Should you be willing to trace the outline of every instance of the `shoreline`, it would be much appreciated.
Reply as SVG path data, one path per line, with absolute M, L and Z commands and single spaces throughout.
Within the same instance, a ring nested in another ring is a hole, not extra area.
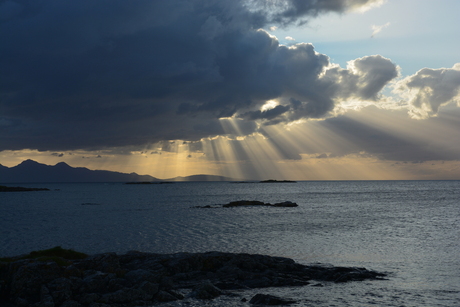
M 313 265 L 302 265 L 289 258 L 277 257 L 255 254 L 217 252 L 160 254 L 131 251 L 121 255 L 112 252 L 90 255 L 56 247 L 45 251 L 33 252 L 28 255 L 0 259 L 0 299 L 0 304 L 9 304 L 9 306 L 60 306 L 67 307 L 90 306 L 98 307 L 151 306 L 166 302 L 179 301 L 187 298 L 208 301 L 221 296 L 234 296 L 242 301 L 248 301 L 252 304 L 290 304 L 296 301 L 266 295 L 260 295 L 252 299 L 239 297 L 238 292 L 243 290 L 276 287 L 322 286 L 322 282 L 342 283 L 356 281 L 385 279 L 385 274 L 362 268 Z

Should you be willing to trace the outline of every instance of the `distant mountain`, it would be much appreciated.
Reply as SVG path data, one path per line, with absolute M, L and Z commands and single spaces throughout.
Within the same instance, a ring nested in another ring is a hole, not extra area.
M 198 175 L 194 175 L 183 177 L 180 176 L 165 180 L 168 181 L 235 181 L 235 179 L 228 177 L 213 175 L 207 175 L 202 174 Z
M 117 172 L 101 170 L 92 170 L 81 167 L 74 168 L 63 162 L 58 163 L 53 166 L 39 163 L 30 159 L 24 161 L 16 166 L 10 168 L 0 165 L 0 182 L 5 183 L 27 183 L 56 182 L 127 182 L 150 181 L 158 181 L 160 180 L 149 175 L 139 175 L 135 173 L 131 173 L 129 174 Z
M 53 166 L 40 163 L 29 159 L 24 161 L 16 166 L 9 168 L 0 164 L 0 183 L 32 183 L 55 182 L 149 182 L 172 181 L 233 181 L 236 180 L 228 177 L 212 175 L 195 175 L 184 177 L 177 177 L 165 180 L 158 179 L 149 175 L 139 175 L 135 173 L 130 174 L 103 170 L 92 170 L 82 167 L 72 167 L 64 162 L 60 162 Z

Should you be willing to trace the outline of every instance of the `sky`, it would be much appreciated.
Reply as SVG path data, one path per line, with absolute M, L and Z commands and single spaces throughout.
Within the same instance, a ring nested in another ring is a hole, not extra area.
M 151 175 L 161 179 L 198 174 L 221 175 L 239 179 L 344 180 L 460 180 L 460 13 L 460 1 L 456 0 L 140 0 L 133 1 L 118 0 L 0 0 L 0 161 L 1 165 L 12 167 L 27 159 L 52 165 L 63 161 L 73 166 Z

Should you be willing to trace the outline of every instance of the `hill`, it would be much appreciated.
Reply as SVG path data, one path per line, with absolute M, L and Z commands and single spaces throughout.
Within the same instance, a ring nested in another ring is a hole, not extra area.
M 160 180 L 149 175 L 139 175 L 135 173 L 129 173 L 131 174 L 102 170 L 91 170 L 87 168 L 79 167 L 74 168 L 63 162 L 57 163 L 56 165 L 52 166 L 40 163 L 29 159 L 24 161 L 16 166 L 10 168 L 0 165 L 0 182 L 5 183 L 31 183 L 54 182 L 126 182 L 149 181 L 158 181 Z
M 125 173 L 103 170 L 92 170 L 82 167 L 72 167 L 64 162 L 60 162 L 53 166 L 40 163 L 29 159 L 13 167 L 6 167 L 0 164 L 0 183 L 29 183 L 64 182 L 142 182 L 179 181 L 233 181 L 234 179 L 228 177 L 212 175 L 195 175 L 183 177 L 177 177 L 165 180 L 161 180 L 149 175 L 139 175 L 136 173 Z

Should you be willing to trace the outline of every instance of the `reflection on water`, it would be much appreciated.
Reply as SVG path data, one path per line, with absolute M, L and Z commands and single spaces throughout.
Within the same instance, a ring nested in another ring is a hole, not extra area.
M 327 285 L 328 297 L 324 297 L 325 288 L 279 289 L 282 293 L 309 297 L 302 302 L 314 306 L 367 306 L 371 304 L 386 306 L 459 306 L 460 264 L 459 252 L 460 222 L 460 185 L 458 181 L 404 181 L 400 182 L 299 182 L 295 184 L 282 184 L 180 183 L 165 185 L 82 184 L 32 185 L 53 189 L 49 192 L 5 193 L 0 194 L 0 256 L 9 256 L 58 245 L 90 253 L 113 251 L 122 253 L 132 249 L 159 253 L 218 251 L 257 253 L 289 257 L 304 263 L 317 262 L 351 266 L 363 266 L 371 269 L 390 272 L 391 280 L 341 285 Z M 295 208 L 278 208 L 264 207 L 199 209 L 190 207 L 225 203 L 244 199 L 275 203 L 289 200 L 300 204 Z

